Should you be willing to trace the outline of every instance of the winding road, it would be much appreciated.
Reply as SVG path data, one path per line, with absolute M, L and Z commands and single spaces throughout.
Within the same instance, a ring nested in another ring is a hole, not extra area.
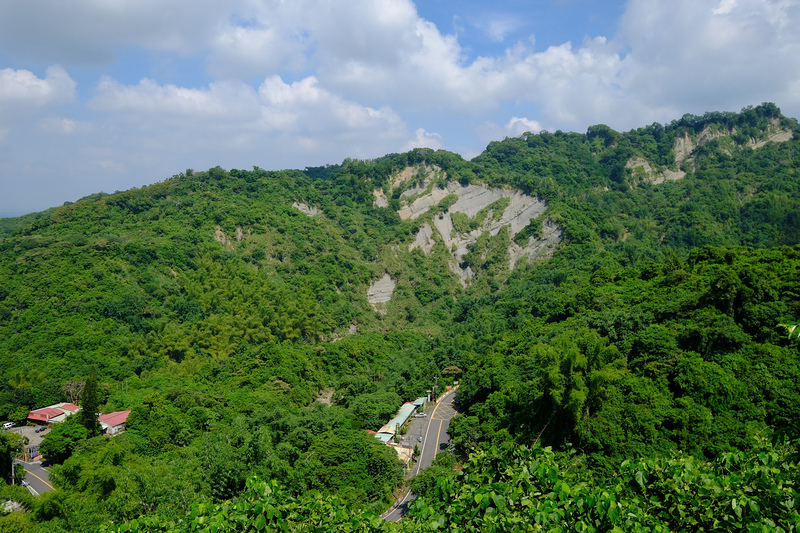
M 446 449 L 449 441 L 448 430 L 451 418 L 458 412 L 455 403 L 455 391 L 450 391 L 436 405 L 430 417 L 421 452 L 413 475 L 417 475 L 422 470 L 431 465 L 437 453 Z M 414 499 L 413 493 L 409 490 L 396 506 L 383 518 L 388 521 L 397 522 L 407 513 L 409 502 Z
M 54 487 L 50 484 L 48 471 L 36 462 L 28 462 L 17 460 L 16 462 L 23 465 L 26 473 L 24 480 L 33 491 L 37 494 L 41 494 L 45 492 L 53 491 Z

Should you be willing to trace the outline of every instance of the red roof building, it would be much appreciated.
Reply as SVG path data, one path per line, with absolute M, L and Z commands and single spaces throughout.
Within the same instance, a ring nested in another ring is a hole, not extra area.
M 60 409 L 50 407 L 46 407 L 32 411 L 30 411 L 27 418 L 35 422 L 45 423 L 45 424 L 53 422 L 61 422 L 68 416 Z
M 124 410 L 101 415 L 98 418 L 104 433 L 111 436 L 115 436 L 125 430 L 125 424 L 131 412 L 130 410 Z
M 46 424 L 57 422 L 63 422 L 67 416 L 71 416 L 81 409 L 81 407 L 70 403 L 60 403 L 32 411 L 30 411 L 27 418 L 34 422 Z

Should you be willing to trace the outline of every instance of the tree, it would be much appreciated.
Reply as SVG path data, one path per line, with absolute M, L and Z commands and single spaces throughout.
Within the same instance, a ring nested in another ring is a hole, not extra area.
M 89 430 L 85 427 L 74 417 L 70 417 L 63 422 L 55 425 L 53 429 L 46 435 L 39 448 L 42 453 L 50 460 L 56 462 L 62 462 L 71 456 L 76 446 L 82 441 L 87 439 L 89 435 Z
M 12 479 L 13 465 L 13 455 L 15 451 L 13 444 L 7 433 L 0 433 L 0 479 L 7 483 L 10 483 Z
M 84 385 L 82 396 L 82 409 L 79 413 L 79 421 L 82 426 L 86 428 L 88 432 L 88 436 L 94 436 L 99 435 L 101 430 L 99 422 L 97 420 L 99 406 L 96 369 L 92 367 L 90 374 Z
M 65 394 L 69 402 L 74 404 L 78 403 L 85 384 L 85 382 L 80 380 L 72 379 L 66 382 L 65 382 L 62 388 L 63 393 Z

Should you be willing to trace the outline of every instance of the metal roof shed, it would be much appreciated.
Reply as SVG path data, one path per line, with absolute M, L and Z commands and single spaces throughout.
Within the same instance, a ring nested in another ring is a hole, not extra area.
M 394 436 L 393 433 L 389 433 L 379 432 L 374 435 L 376 439 L 380 440 L 383 444 L 388 444 L 388 443 L 392 438 Z
M 386 424 L 379 432 L 384 432 L 386 428 L 391 430 L 389 431 L 385 431 L 394 434 L 397 428 L 398 427 L 403 425 L 412 415 L 416 409 L 416 405 L 406 402 L 400 409 L 395 417 Z

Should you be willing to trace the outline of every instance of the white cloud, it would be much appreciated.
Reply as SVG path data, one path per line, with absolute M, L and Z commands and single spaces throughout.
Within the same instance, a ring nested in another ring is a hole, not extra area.
M 54 119 L 48 119 L 46 114 L 54 108 L 73 102 L 76 96 L 76 83 L 60 65 L 47 68 L 45 78 L 40 78 L 29 70 L 5 68 L 0 70 L 0 143 L 8 140 L 12 133 L 17 134 L 32 124 L 41 124 L 43 120 L 51 123 L 44 126 L 45 130 L 52 129 Z
M 476 26 L 486 33 L 491 39 L 497 42 L 503 42 L 509 34 L 519 30 L 523 23 L 519 16 L 503 15 L 493 15 L 476 21 Z
M 90 107 L 98 110 L 127 113 L 134 113 L 138 118 L 143 113 L 155 116 L 176 116 L 218 118 L 226 120 L 239 119 L 252 113 L 257 104 L 256 92 L 249 85 L 239 82 L 213 82 L 208 89 L 195 89 L 179 87 L 171 84 L 160 85 L 153 80 L 143 79 L 135 86 L 124 85 L 109 77 L 105 77 L 97 84 L 96 95 L 89 103 Z
M 259 76 L 286 68 L 292 71 L 301 71 L 307 64 L 305 44 L 302 34 L 289 25 L 281 24 L 281 19 L 276 16 L 265 16 L 250 25 L 243 25 L 232 23 L 223 26 L 213 38 L 208 64 L 209 73 L 216 78 L 244 77 Z
M 418 128 L 415 132 L 415 136 L 406 144 L 405 151 L 406 151 L 416 148 L 431 148 L 435 150 L 441 149 L 445 146 L 442 141 L 442 136 L 434 132 L 428 132 L 423 128 Z
M 800 5 L 794 0 L 740 0 L 736 2 L 699 2 L 691 0 L 660 1 L 632 0 L 621 20 L 619 37 L 630 50 L 620 76 L 620 82 L 629 94 L 645 107 L 667 109 L 672 115 L 721 109 L 736 110 L 743 106 L 769 100 L 798 109 L 800 97 L 787 90 L 800 79 L 800 34 L 796 30 L 800 20 Z
M 49 133 L 72 134 L 77 132 L 81 129 L 85 129 L 84 125 L 70 118 L 60 117 L 50 117 L 43 120 L 40 125 L 41 127 L 40 131 L 44 133 Z
M 273 76 L 264 81 L 258 90 L 264 127 L 280 129 L 287 131 L 304 131 L 310 133 L 342 134 L 347 137 L 359 132 L 369 132 L 373 135 L 394 137 L 404 129 L 403 122 L 395 112 L 388 108 L 375 109 L 348 101 L 320 87 L 317 79 L 312 76 L 290 84 L 285 83 L 279 76 Z
M 529 132 L 537 133 L 543 129 L 541 125 L 538 121 L 532 120 L 522 117 L 513 117 L 505 126 L 505 130 L 509 132 L 511 136 L 518 136 L 524 133 Z
M 528 132 L 537 133 L 546 128 L 538 121 L 523 117 L 514 116 L 503 125 L 499 125 L 492 122 L 485 122 L 476 128 L 476 135 L 484 146 L 490 142 L 510 137 L 517 137 Z M 470 158 L 479 155 L 479 152 L 470 153 Z
M 340 160 L 347 156 L 374 157 L 397 150 L 407 136 L 406 126 L 397 114 L 389 107 L 371 108 L 340 97 L 322 88 L 313 76 L 287 84 L 276 74 L 264 80 L 257 90 L 242 82 L 214 82 L 206 88 L 190 89 L 146 79 L 135 85 L 126 85 L 107 77 L 98 84 L 96 97 L 90 102 L 91 107 L 107 116 L 106 129 L 122 137 L 132 152 L 139 151 L 138 157 L 175 159 L 200 154 L 204 164 L 192 163 L 196 169 L 219 164 L 246 168 L 255 164 L 268 168 L 278 168 L 328 163 Z M 103 155 L 104 160 L 119 160 Z
M 718 15 L 730 13 L 736 5 L 736 0 L 720 0 L 719 4 L 717 8 L 713 10 L 712 14 Z
M 75 95 L 76 82 L 72 80 L 65 70 L 59 66 L 47 67 L 45 79 L 39 78 L 29 70 L 5 68 L 0 70 L 0 109 L 7 108 L 11 106 L 30 106 L 39 107 L 47 105 L 65 103 L 74 99 Z

